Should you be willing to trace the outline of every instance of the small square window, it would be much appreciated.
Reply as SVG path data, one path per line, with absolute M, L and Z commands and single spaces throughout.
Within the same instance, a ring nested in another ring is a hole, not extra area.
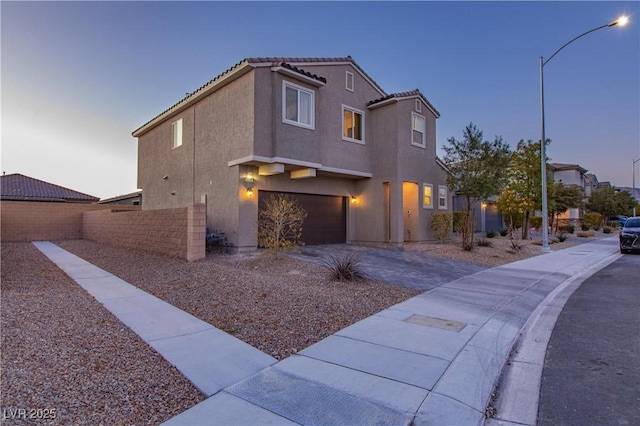
M 182 118 L 172 123 L 171 128 L 172 126 L 172 148 L 176 148 L 182 145 L 183 125 L 183 120 Z
M 429 184 L 423 184 L 423 208 L 433 208 L 433 185 Z
M 422 102 L 418 99 L 416 99 L 415 104 L 415 111 L 418 112 L 422 112 Z
M 354 89 L 354 74 L 350 72 L 347 71 L 346 74 L 346 90 L 352 91 L 353 93 Z
M 426 135 L 426 122 L 424 117 L 418 114 L 412 113 L 412 142 L 411 140 L 412 145 L 418 146 L 424 148 L 426 145 L 425 141 Z
M 447 209 L 447 188 L 444 186 L 440 186 L 439 184 L 438 189 L 439 201 L 438 208 L 441 209 Z

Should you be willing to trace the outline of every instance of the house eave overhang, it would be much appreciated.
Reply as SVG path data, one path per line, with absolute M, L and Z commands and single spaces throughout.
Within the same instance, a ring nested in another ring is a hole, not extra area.
M 283 164 L 287 170 L 306 169 L 315 169 L 318 175 L 341 178 L 356 179 L 366 179 L 372 177 L 372 173 L 354 170 L 331 167 L 317 163 L 281 157 L 268 157 L 253 155 L 248 156 L 229 161 L 228 166 L 230 167 L 242 165 L 246 165 L 258 167 L 270 164 Z
M 254 69 L 254 66 L 245 60 L 222 76 L 214 79 L 186 97 L 136 130 L 132 133 L 133 137 L 140 137 L 160 123 L 175 116 L 186 109 L 190 107 L 212 93 L 218 90 L 222 87 L 236 80 Z
M 326 83 L 318 79 L 310 77 L 285 67 L 281 66 L 275 66 L 271 67 L 271 71 L 279 73 L 293 78 L 299 80 L 316 87 L 323 87 Z

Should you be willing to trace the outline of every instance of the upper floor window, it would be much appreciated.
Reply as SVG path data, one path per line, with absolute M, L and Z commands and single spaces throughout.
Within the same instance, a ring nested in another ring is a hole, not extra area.
M 423 184 L 423 208 L 433 208 L 433 185 L 429 184 Z
M 447 188 L 444 186 L 439 185 L 438 187 L 439 197 L 439 201 L 438 208 L 441 209 L 447 209 Z
M 426 137 L 425 133 L 426 128 L 425 117 L 412 112 L 411 123 L 412 121 L 412 145 L 418 146 L 424 148 L 426 145 L 425 139 Z
M 416 99 L 415 102 L 415 111 L 418 112 L 422 112 L 422 102 L 418 99 Z
M 297 85 L 285 81 L 283 84 L 283 122 L 307 128 L 314 129 L 314 92 Z
M 183 125 L 183 120 L 182 118 L 172 123 L 171 128 L 172 126 L 172 148 L 174 148 L 178 147 L 182 145 Z
M 342 106 L 343 118 L 343 132 L 342 139 L 345 140 L 364 144 L 364 112 L 344 105 Z
M 353 92 L 354 90 L 354 74 L 350 72 L 347 71 L 346 74 L 346 89 Z

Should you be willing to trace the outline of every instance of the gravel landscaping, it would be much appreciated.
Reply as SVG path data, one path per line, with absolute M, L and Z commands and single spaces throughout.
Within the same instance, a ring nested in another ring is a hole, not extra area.
M 134 250 L 110 247 L 84 240 L 57 242 L 62 247 L 101 268 L 240 339 L 277 359 L 283 359 L 344 328 L 379 311 L 418 294 L 416 290 L 370 280 L 347 282 L 331 281 L 327 268 L 283 255 L 274 259 L 271 255 L 255 252 L 248 255 L 210 254 L 205 260 L 189 263 L 181 260 Z
M 1 250 L 2 259 L 1 282 L 2 306 L 0 319 L 2 356 L 0 367 L 1 392 L 0 403 L 5 424 L 62 424 L 85 425 L 112 424 L 159 424 L 204 400 L 204 396 L 178 371 L 52 263 L 30 243 L 3 243 Z

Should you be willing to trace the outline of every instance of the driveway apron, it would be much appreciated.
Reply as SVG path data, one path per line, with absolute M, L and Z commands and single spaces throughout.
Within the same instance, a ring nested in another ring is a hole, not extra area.
M 331 245 L 307 246 L 301 247 L 297 253 L 292 253 L 293 257 L 319 264 L 328 261 L 331 254 L 340 258 L 352 252 L 361 258 L 360 264 L 366 275 L 372 279 L 408 287 L 423 291 L 428 291 L 455 280 L 487 269 L 486 267 L 466 262 L 453 260 L 399 248 L 384 248 L 341 244 Z

